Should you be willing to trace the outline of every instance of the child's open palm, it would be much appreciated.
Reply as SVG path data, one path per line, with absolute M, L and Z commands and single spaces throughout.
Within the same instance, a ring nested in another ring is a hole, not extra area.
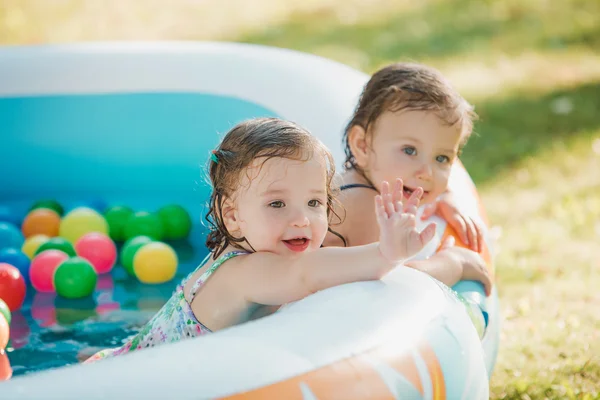
M 397 179 L 392 193 L 391 194 L 389 182 L 383 181 L 381 194 L 375 197 L 375 203 L 377 219 L 380 230 L 379 248 L 383 256 L 391 263 L 399 263 L 419 252 L 433 237 L 435 233 L 435 224 L 429 224 L 420 234 L 416 229 L 416 213 L 423 191 L 420 187 L 415 190 L 404 205 L 402 200 L 403 192 L 403 183 L 401 179 Z

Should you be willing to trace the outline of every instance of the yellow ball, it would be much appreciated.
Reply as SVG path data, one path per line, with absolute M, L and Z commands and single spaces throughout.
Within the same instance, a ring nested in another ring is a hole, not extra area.
M 59 235 L 74 244 L 81 236 L 91 232 L 97 232 L 105 234 L 108 234 L 108 225 L 104 217 L 96 211 L 86 207 L 81 207 L 73 210 L 64 217 L 61 222 L 59 231 Z
M 140 281 L 144 283 L 155 284 L 167 282 L 175 276 L 178 264 L 178 259 L 174 250 L 167 244 L 160 242 L 152 242 L 141 247 L 136 253 L 134 257 L 133 264 L 135 274 Z
M 29 237 L 25 241 L 22 246 L 21 250 L 31 259 L 34 259 L 35 253 L 41 245 L 47 242 L 51 237 L 41 234 L 37 234 Z

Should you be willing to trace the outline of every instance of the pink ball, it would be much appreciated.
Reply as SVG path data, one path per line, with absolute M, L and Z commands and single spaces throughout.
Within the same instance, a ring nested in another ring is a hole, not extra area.
M 38 291 L 43 292 L 54 292 L 55 290 L 53 282 L 53 276 L 56 270 L 61 263 L 69 258 L 67 254 L 59 250 L 53 249 L 43 251 L 32 260 L 29 273 L 32 286 Z
M 100 274 L 108 273 L 114 267 L 117 257 L 117 250 L 115 244 L 107 235 L 97 232 L 93 232 L 84 235 L 75 243 L 75 249 L 78 255 L 91 263 L 97 273 Z

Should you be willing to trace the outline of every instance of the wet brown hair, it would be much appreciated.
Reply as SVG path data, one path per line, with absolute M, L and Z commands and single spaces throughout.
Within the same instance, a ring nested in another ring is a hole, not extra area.
M 372 127 L 380 116 L 386 111 L 397 112 L 404 110 L 411 110 L 432 111 L 443 121 L 450 126 L 458 125 L 461 132 L 461 147 L 466 143 L 473 130 L 473 121 L 477 118 L 473 106 L 464 99 L 436 69 L 421 64 L 409 63 L 395 63 L 381 69 L 372 76 L 364 88 L 353 116 L 346 128 L 343 137 L 343 141 L 346 157 L 344 165 L 346 169 L 359 169 L 350 148 L 348 135 L 352 127 L 357 125 L 363 128 L 367 135 L 372 134 Z
M 223 138 L 217 149 L 213 150 L 209 160 L 208 170 L 212 191 L 208 205 L 209 209 L 205 217 L 209 225 L 210 231 L 205 244 L 212 252 L 215 259 L 230 245 L 241 248 L 241 243 L 246 242 L 245 238 L 235 238 L 227 229 L 224 223 L 222 207 L 225 200 L 232 197 L 239 187 L 242 175 L 256 158 L 262 158 L 264 162 L 271 158 L 280 157 L 294 160 L 305 161 L 309 159 L 315 154 L 321 154 L 325 161 L 327 178 L 327 215 L 339 217 L 334 211 L 333 204 L 335 197 L 332 182 L 335 175 L 335 164 L 332 156 L 328 149 L 315 137 L 303 128 L 294 123 L 275 118 L 258 118 L 241 122 L 230 130 Z

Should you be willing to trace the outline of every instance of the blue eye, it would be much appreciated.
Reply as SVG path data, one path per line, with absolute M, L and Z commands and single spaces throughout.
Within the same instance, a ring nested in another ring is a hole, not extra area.
M 309 207 L 318 207 L 323 204 L 320 200 L 316 199 L 313 199 L 308 202 Z
M 443 155 L 439 155 L 436 157 L 436 161 L 440 163 L 448 163 L 450 160 L 451 159 L 447 156 Z
M 416 149 L 413 147 L 405 147 L 404 149 L 403 147 L 403 152 L 408 155 L 415 155 L 416 153 Z
M 274 201 L 270 203 L 269 202 L 269 207 L 276 208 L 281 208 L 285 207 L 285 203 L 282 201 Z

